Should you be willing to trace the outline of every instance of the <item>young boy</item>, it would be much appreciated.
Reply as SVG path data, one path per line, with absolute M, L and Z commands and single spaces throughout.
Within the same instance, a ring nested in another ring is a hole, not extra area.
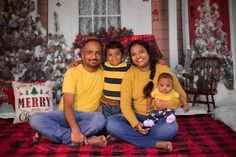
M 102 65 L 105 73 L 103 94 L 101 101 L 101 110 L 105 117 L 111 116 L 112 115 L 121 113 L 120 106 L 120 87 L 124 74 L 129 68 L 131 66 L 124 62 L 122 62 L 122 58 L 124 54 L 124 50 L 123 46 L 120 42 L 116 41 L 111 41 L 113 42 L 108 43 L 105 48 L 105 54 L 106 62 Z
M 155 107 L 158 102 L 158 101 L 163 100 L 165 101 L 170 100 L 174 98 L 177 98 L 181 100 L 184 112 L 188 112 L 189 110 L 189 106 L 185 97 L 182 96 L 178 93 L 173 90 L 173 80 L 172 76 L 168 73 L 161 73 L 158 78 L 157 83 L 157 87 L 151 94 L 151 98 L 148 98 L 148 102 L 147 105 L 148 109 L 154 110 L 149 113 L 148 114 L 146 119 L 143 123 L 144 127 L 150 127 L 161 118 L 166 118 L 166 122 L 168 123 L 172 123 L 175 119 L 174 110 L 170 109 L 162 110 L 157 110 L 157 108 Z

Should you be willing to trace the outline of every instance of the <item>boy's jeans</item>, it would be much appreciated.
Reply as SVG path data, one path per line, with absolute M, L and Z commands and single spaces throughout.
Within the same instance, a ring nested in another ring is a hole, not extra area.
M 116 115 L 117 114 L 121 114 L 121 110 L 119 105 L 115 106 L 111 106 L 101 103 L 101 108 L 102 112 L 106 119 L 108 116 Z

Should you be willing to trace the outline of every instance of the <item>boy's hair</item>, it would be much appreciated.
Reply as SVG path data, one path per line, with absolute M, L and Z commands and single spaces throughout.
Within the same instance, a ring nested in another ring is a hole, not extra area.
M 158 81 L 157 79 L 158 83 L 160 79 L 165 78 L 171 79 L 173 82 L 173 78 L 171 74 L 167 73 L 161 73 L 158 77 Z
M 107 53 L 108 49 L 119 49 L 122 54 L 123 57 L 124 52 L 124 48 L 122 44 L 118 41 L 112 41 L 108 43 L 105 48 L 105 56 L 107 56 Z

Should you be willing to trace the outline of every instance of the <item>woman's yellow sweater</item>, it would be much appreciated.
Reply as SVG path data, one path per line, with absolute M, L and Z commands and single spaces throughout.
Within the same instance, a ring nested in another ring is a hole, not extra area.
M 148 99 L 144 98 L 143 90 L 145 86 L 149 81 L 150 80 L 149 78 L 150 70 L 146 71 L 142 71 L 138 68 L 135 66 L 131 66 L 131 67 L 127 72 L 124 77 L 122 81 L 121 88 L 121 100 L 120 105 L 122 113 L 126 119 L 127 119 L 132 127 L 135 127 L 139 122 L 134 114 L 137 113 L 142 115 L 146 115 L 148 111 L 146 106 L 147 104 L 147 100 Z M 186 94 L 179 82 L 176 76 L 167 65 L 156 64 L 156 72 L 155 76 L 153 80 L 154 84 L 154 89 L 156 88 L 156 84 L 157 80 L 158 77 L 161 73 L 166 72 L 171 74 L 173 78 L 173 89 L 181 95 L 186 97 Z M 169 105 L 168 108 L 173 109 L 180 107 L 181 103 L 179 99 L 177 98 L 169 101 L 168 102 Z

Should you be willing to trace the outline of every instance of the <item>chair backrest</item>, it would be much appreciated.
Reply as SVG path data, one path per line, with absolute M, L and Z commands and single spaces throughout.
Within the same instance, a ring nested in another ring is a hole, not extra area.
M 221 61 L 221 59 L 217 57 L 198 57 L 192 60 L 191 67 L 192 88 L 198 91 L 213 93 L 216 93 L 217 91 L 217 85 L 220 77 L 222 64 Z

